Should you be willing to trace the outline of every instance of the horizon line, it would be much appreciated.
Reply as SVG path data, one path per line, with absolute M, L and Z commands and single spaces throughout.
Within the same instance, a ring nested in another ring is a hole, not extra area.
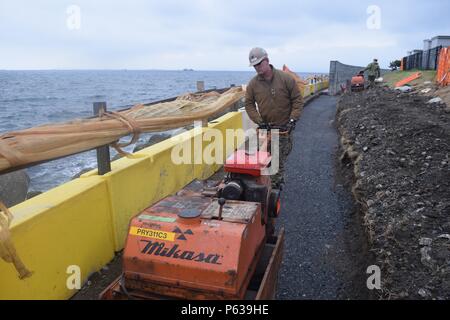
M 254 70 L 247 70 L 249 71 L 241 70 L 218 70 L 196 69 L 189 68 L 183 69 L 146 69 L 124 68 L 94 68 L 90 69 L 86 68 L 70 69 L 72 68 L 62 69 L 53 68 L 31 69 L 6 69 L 0 68 L 0 71 L 159 71 L 192 72 L 254 72 Z M 316 71 L 293 71 L 300 73 L 312 73 L 310 74 L 319 73 L 325 74 L 330 72 Z

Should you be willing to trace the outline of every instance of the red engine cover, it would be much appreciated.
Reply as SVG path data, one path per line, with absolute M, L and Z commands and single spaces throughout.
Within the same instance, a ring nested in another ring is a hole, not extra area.
M 353 76 L 351 80 L 351 84 L 354 85 L 363 85 L 364 83 L 364 77 L 360 75 L 355 75 L 357 76 Z
M 231 172 L 235 173 L 248 174 L 256 177 L 261 176 L 261 171 L 267 168 L 271 161 L 271 157 L 270 153 L 262 151 L 258 151 L 252 154 L 248 154 L 245 150 L 238 150 L 232 154 L 226 161 L 224 168 L 226 172 Z

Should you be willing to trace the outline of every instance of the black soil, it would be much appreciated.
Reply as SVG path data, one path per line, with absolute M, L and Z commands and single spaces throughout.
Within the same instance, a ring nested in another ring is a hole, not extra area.
M 345 94 L 340 98 L 336 117 L 343 150 L 340 166 L 352 181 L 352 189 L 354 198 L 358 204 L 369 240 L 369 245 L 375 257 L 375 264 L 381 268 L 381 288 L 378 292 L 378 298 L 387 299 L 450 299 L 450 177 L 450 113 L 444 104 L 426 104 L 429 98 L 414 94 L 404 94 L 385 88 L 375 88 L 361 93 Z
M 112 283 L 119 277 L 122 272 L 122 252 L 118 252 L 110 263 L 99 271 L 91 275 L 83 286 L 71 299 L 74 300 L 97 300 L 102 292 Z

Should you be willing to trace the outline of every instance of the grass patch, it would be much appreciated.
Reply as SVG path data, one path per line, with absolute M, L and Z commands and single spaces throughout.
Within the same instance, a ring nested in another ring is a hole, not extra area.
M 419 78 L 409 83 L 409 85 L 413 85 L 412 86 L 416 85 L 421 84 L 426 81 L 431 81 L 433 82 L 435 80 L 436 72 L 435 70 L 410 70 L 406 71 L 396 71 L 384 74 L 383 76 L 384 82 L 388 84 L 392 89 L 395 85 L 395 83 L 417 72 L 421 72 L 422 76 Z

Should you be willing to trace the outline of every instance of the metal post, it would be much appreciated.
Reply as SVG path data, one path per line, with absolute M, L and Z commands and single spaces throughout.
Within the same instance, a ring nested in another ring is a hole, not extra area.
M 101 147 L 96 148 L 97 158 L 98 173 L 99 175 L 103 175 L 111 171 L 110 156 L 109 144 Z M 102 112 L 103 112 L 107 111 L 106 102 L 94 102 L 93 107 L 93 109 L 94 115 L 98 115 Z
M 197 90 L 198 92 L 205 91 L 205 88 L 204 81 L 197 81 Z

